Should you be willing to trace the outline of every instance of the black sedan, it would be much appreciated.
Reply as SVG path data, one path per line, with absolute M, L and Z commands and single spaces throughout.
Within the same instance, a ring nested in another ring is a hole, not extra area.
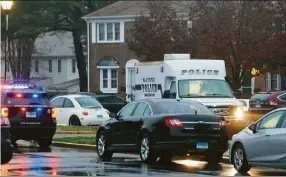
M 10 134 L 10 123 L 8 118 L 5 118 L 1 115 L 1 164 L 5 164 L 9 162 L 12 159 L 13 155 L 13 147 L 11 143 Z M 6 114 L 5 113 L 5 108 L 1 108 L 1 114 Z
M 115 114 L 119 112 L 127 103 L 124 99 L 116 95 L 95 95 L 97 96 L 93 96 L 96 100 L 100 102 L 104 108 L 110 111 L 110 113 L 115 113 Z
M 176 155 L 185 155 L 189 154 L 203 157 L 208 163 L 215 164 L 220 162 L 224 153 L 228 147 L 228 138 L 226 128 L 226 123 L 224 119 L 217 116 L 207 108 L 198 102 L 169 99 L 145 99 L 138 101 L 132 102 L 128 104 L 119 111 L 117 115 L 112 115 L 113 118 L 105 122 L 99 127 L 96 138 L 97 153 L 100 158 L 105 161 L 111 160 L 113 153 L 120 152 L 138 152 L 142 161 L 146 163 L 156 162 L 158 158 L 166 162 L 171 161 L 172 157 Z

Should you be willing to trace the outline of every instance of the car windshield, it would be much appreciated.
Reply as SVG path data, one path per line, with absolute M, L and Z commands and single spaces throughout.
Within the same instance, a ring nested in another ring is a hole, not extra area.
M 229 86 L 227 82 L 225 80 L 205 79 L 199 79 L 193 80 L 195 79 L 191 79 L 189 80 L 180 80 L 178 83 L 179 97 L 182 98 L 206 97 L 213 97 L 228 98 L 232 98 L 234 97 L 232 91 Z
M 89 96 L 84 96 L 86 97 L 78 97 L 74 99 L 79 103 L 81 107 L 83 107 L 88 108 L 86 107 L 93 108 L 101 108 L 102 106 L 97 100 Z
M 253 95 L 251 98 L 251 100 L 256 100 L 267 101 L 270 97 L 271 93 L 260 93 Z
M 175 113 L 184 114 L 189 114 L 206 115 L 213 115 L 215 114 L 206 107 L 205 106 L 198 103 L 177 102 L 163 102 L 165 103 L 160 102 L 156 104 L 156 114 L 167 114 L 165 113 L 172 114 L 177 114 Z

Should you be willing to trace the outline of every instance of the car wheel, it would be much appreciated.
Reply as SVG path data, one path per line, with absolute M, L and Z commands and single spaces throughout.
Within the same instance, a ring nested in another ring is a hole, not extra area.
M 208 161 L 206 162 L 210 165 L 215 165 L 220 164 L 218 163 L 222 160 L 223 156 L 223 153 L 219 152 L 209 152 L 211 153 L 207 153 L 204 157 L 205 161 Z
M 76 116 L 72 116 L 69 121 L 69 125 L 72 126 L 81 126 L 81 123 L 78 117 Z
M 52 142 L 52 140 L 50 139 L 40 139 L 42 140 L 38 140 L 38 144 L 40 147 L 41 148 L 49 148 L 51 146 Z
M 231 155 L 233 166 L 234 164 L 234 167 L 238 172 L 243 173 L 247 173 L 250 169 L 251 168 L 249 164 L 248 163 L 246 156 L 245 151 L 242 145 L 241 144 L 237 144 L 234 148 Z
M 13 151 L 11 150 L 7 151 L 9 152 L 5 152 L 5 154 L 2 154 L 1 152 L 1 164 L 4 164 L 9 163 L 13 156 Z
M 107 143 L 104 131 L 100 131 L 98 135 L 96 137 L 96 148 L 97 154 L 101 160 L 108 161 L 110 161 L 112 157 L 113 153 L 107 150 Z
M 152 145 L 148 134 L 145 134 L 141 137 L 140 142 L 140 151 L 139 149 L 141 161 L 145 163 L 151 163 L 156 162 L 157 158 L 157 157 L 154 152 L 152 148 Z

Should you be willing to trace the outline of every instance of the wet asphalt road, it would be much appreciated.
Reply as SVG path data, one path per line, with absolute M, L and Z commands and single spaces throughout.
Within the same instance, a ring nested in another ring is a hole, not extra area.
M 237 175 L 241 176 L 243 174 L 237 174 L 231 165 L 222 163 L 216 167 L 209 167 L 206 162 L 189 160 L 179 160 L 175 161 L 170 164 L 162 164 L 158 163 L 153 165 L 145 165 L 140 162 L 139 156 L 127 154 L 115 154 L 111 162 L 101 162 L 98 158 L 95 152 L 91 151 L 65 148 L 53 147 L 49 149 L 43 150 L 36 147 L 20 147 L 15 150 L 14 156 L 10 163 L 1 166 L 1 176 L 21 176 L 25 175 L 40 176 L 58 175 L 79 176 L 112 176 L 110 175 L 127 176 L 164 175 L 179 176 L 202 175 L 210 175 L 214 176 L 218 175 L 225 176 L 232 176 Z M 246 175 L 255 176 L 286 176 L 286 171 L 282 170 L 263 168 L 254 168 Z

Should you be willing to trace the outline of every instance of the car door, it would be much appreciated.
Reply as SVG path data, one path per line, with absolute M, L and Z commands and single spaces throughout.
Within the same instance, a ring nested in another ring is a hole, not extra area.
M 112 141 L 112 144 L 116 146 L 121 146 L 125 144 L 127 144 L 128 141 L 124 135 L 124 133 L 126 130 L 126 126 L 125 121 L 128 117 L 132 115 L 133 112 L 135 107 L 137 104 L 137 102 L 134 102 L 130 103 L 121 109 L 121 110 L 117 115 L 117 117 L 118 121 L 110 125 Z
M 64 100 L 63 107 L 61 110 L 60 115 L 61 113 L 61 118 L 65 124 L 69 125 L 69 120 L 71 116 L 75 110 L 75 107 L 73 103 L 69 98 L 65 98 Z
M 57 119 L 57 124 L 60 125 L 64 125 L 65 123 L 63 119 L 60 118 L 63 117 L 63 112 L 61 111 L 63 106 L 64 100 L 66 98 L 62 97 L 57 97 L 59 98 L 56 98 L 51 101 L 51 105 L 55 107 L 57 111 L 57 117 L 56 115 Z
M 148 103 L 144 102 L 139 102 L 136 107 L 132 115 L 133 116 L 126 117 L 124 121 L 125 126 L 126 128 L 124 132 L 124 137 L 125 135 L 127 142 L 128 140 L 127 144 L 132 145 L 136 145 L 136 144 L 138 133 L 140 130 L 143 124 L 143 116 L 145 111 L 148 106 Z
M 270 155 L 268 159 L 269 159 L 269 164 L 284 164 L 285 167 L 286 163 L 286 121 L 286 111 L 283 111 L 284 113 L 281 118 L 280 124 L 279 124 L 277 128 L 269 130 L 267 134 L 268 138 L 268 140 L 267 140 L 271 146 L 271 153 L 269 153 Z
M 272 150 L 273 147 L 272 147 L 269 135 L 278 127 L 279 123 L 284 112 L 284 111 L 279 110 L 281 111 L 276 111 L 269 114 L 268 114 L 258 122 L 257 123 L 257 132 L 251 135 L 246 139 L 244 140 L 244 144 L 247 155 L 249 162 L 258 163 L 265 163 L 271 160 L 272 158 L 272 154 L 269 150 L 273 151 Z

